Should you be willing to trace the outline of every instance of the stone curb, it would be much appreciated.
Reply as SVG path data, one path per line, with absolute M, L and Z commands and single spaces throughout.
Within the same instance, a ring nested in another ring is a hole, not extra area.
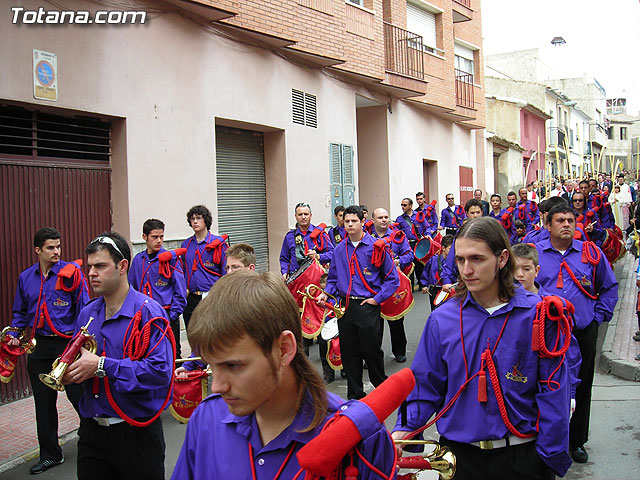
M 604 339 L 598 364 L 599 368 L 605 372 L 621 378 L 633 381 L 640 381 L 640 362 L 634 362 L 619 358 L 613 352 L 613 345 L 618 322 L 620 307 L 620 300 L 616 305 L 612 319 L 609 323 L 603 323 L 600 330 L 604 330 Z M 619 294 L 623 295 L 632 290 L 635 294 L 635 280 L 631 286 L 628 286 L 632 279 L 629 271 L 633 264 L 626 259 L 617 264 L 621 267 L 616 270 L 616 277 L 620 285 Z

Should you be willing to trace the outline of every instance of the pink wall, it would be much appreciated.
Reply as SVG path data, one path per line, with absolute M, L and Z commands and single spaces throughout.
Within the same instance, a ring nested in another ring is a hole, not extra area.
M 523 159 L 528 159 L 533 156 L 533 152 L 539 151 L 544 152 L 546 147 L 546 140 L 545 119 L 542 118 L 523 108 L 520 111 L 520 122 L 521 130 L 520 135 L 521 141 L 521 145 L 525 150 L 523 153 Z M 539 161 L 544 155 L 536 155 L 530 166 L 527 178 L 527 183 L 536 179 L 537 170 L 543 167 L 543 162 Z

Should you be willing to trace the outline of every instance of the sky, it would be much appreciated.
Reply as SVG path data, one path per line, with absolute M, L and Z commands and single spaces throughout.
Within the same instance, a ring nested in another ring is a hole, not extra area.
M 481 0 L 481 7 L 484 55 L 535 48 L 539 48 L 543 59 L 546 51 L 556 58 L 562 57 L 559 77 L 578 77 L 587 74 L 594 76 L 605 89 L 608 98 L 627 97 L 627 114 L 640 115 L 640 0 Z M 552 46 L 550 42 L 556 35 L 566 39 L 566 44 L 559 47 Z

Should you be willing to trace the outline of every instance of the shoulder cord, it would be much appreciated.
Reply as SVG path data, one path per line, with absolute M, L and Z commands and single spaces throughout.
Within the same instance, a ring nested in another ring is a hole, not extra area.
M 496 369 L 492 356 L 496 349 L 509 319 L 510 311 L 507 315 L 492 351 L 488 348 L 482 353 L 480 370 L 470 377 L 464 344 L 462 313 L 463 300 L 460 303 L 460 335 L 464 361 L 465 365 L 466 379 L 455 394 L 437 415 L 433 419 L 423 426 L 408 434 L 405 439 L 412 438 L 427 429 L 438 421 L 454 404 L 467 386 L 475 377 L 479 377 L 478 382 L 478 402 L 487 402 L 486 379 L 486 375 L 484 371 L 485 365 L 489 372 L 495 397 L 496 397 L 503 422 L 507 428 L 512 434 L 521 438 L 530 438 L 536 433 L 524 434 L 518 431 L 509 420 Z M 536 423 L 536 432 L 539 426 Z
M 41 282 L 37 304 L 37 306 L 29 342 L 35 337 L 36 328 L 43 328 L 45 321 L 54 334 L 62 338 L 71 339 L 74 335 L 67 335 L 57 330 L 53 324 L 49 314 L 45 295 L 43 291 L 44 284 L 46 280 L 40 270 Z
M 172 349 L 173 366 L 172 371 L 175 370 L 175 354 L 176 350 L 175 341 L 169 322 L 166 318 L 160 316 L 151 318 L 141 329 L 139 328 L 142 318 L 142 309 L 140 309 L 131 320 L 125 332 L 123 340 L 123 358 L 129 358 L 134 361 L 140 360 L 148 357 L 151 352 L 156 348 L 165 337 L 169 339 Z M 129 417 L 117 404 L 112 394 L 108 378 L 106 375 L 103 379 L 103 381 L 108 402 L 117 414 L 121 418 L 131 425 L 137 427 L 145 427 L 157 420 L 171 399 L 174 381 L 174 376 L 172 373 L 171 380 L 165 400 L 163 404 L 153 417 L 148 420 L 143 422 L 137 421 Z M 150 339 L 150 330 L 152 326 L 161 331 L 162 335 L 156 344 L 148 351 Z M 156 320 L 165 324 L 162 328 L 155 324 Z
M 185 273 L 187 276 L 187 288 L 189 287 L 190 281 L 193 275 L 193 273 L 197 271 L 199 265 L 205 272 L 209 273 L 218 277 L 222 276 L 221 274 L 210 269 L 205 266 L 202 257 L 202 253 L 199 249 L 197 243 L 196 245 L 194 255 L 194 257 L 191 268 L 191 274 L 188 273 L 188 269 L 185 269 Z M 212 255 L 213 262 L 217 264 L 221 261 L 222 253 L 222 246 L 225 242 L 221 242 L 218 247 L 216 247 Z M 203 250 L 206 250 L 209 244 L 206 244 Z M 187 249 L 191 241 L 191 238 L 187 247 Z M 186 253 L 185 258 L 186 260 Z
M 381 471 L 362 455 L 359 449 L 356 447 L 347 454 L 349 457 L 349 465 L 342 472 L 342 467 L 340 464 L 331 475 L 327 477 L 320 477 L 307 471 L 304 480 L 340 480 L 344 477 L 344 480 L 358 480 L 359 472 L 354 463 L 354 452 L 364 464 L 364 465 L 383 480 L 392 480 L 396 474 L 397 455 L 397 451 L 395 447 L 393 448 L 394 454 L 394 458 L 392 464 L 392 470 L 387 474 Z M 321 431 L 321 433 L 339 417 L 339 412 L 336 412 L 334 416 L 326 422 Z M 387 434 L 392 445 L 393 445 L 393 440 L 387 430 Z M 298 478 L 299 472 L 293 479 Z
M 593 266 L 592 271 L 592 285 L 595 290 L 596 267 L 601 259 L 601 255 L 600 251 L 593 242 L 589 241 L 583 242 L 582 255 L 582 263 L 588 263 Z M 564 268 L 578 288 L 589 298 L 593 300 L 597 300 L 599 296 L 597 292 L 590 293 L 585 289 L 577 278 L 565 259 L 560 263 L 560 270 L 558 275 L 558 279 L 556 284 L 556 288 L 561 289 L 564 285 L 562 274 L 562 269 Z

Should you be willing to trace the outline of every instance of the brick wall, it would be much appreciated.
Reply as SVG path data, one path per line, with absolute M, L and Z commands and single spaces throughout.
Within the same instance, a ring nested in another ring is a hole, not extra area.
M 221 22 L 260 32 L 291 39 L 297 42 L 292 48 L 320 55 L 345 60 L 336 68 L 383 79 L 385 60 L 383 21 L 406 29 L 406 0 L 365 0 L 363 9 L 341 0 L 263 0 L 229 1 L 222 0 L 211 2 L 218 6 L 238 12 L 236 16 Z M 454 37 L 478 47 L 482 46 L 480 0 L 472 0 L 473 20 L 453 24 L 452 0 L 430 0 L 430 4 L 441 9 L 444 13 L 437 15 L 437 46 L 445 52 L 440 57 L 424 53 L 426 79 L 428 83 L 427 94 L 414 100 L 449 109 L 455 109 Z M 482 52 L 478 52 L 476 61 L 475 92 L 476 120 L 467 123 L 474 127 L 484 126 L 484 74 L 482 66 Z

